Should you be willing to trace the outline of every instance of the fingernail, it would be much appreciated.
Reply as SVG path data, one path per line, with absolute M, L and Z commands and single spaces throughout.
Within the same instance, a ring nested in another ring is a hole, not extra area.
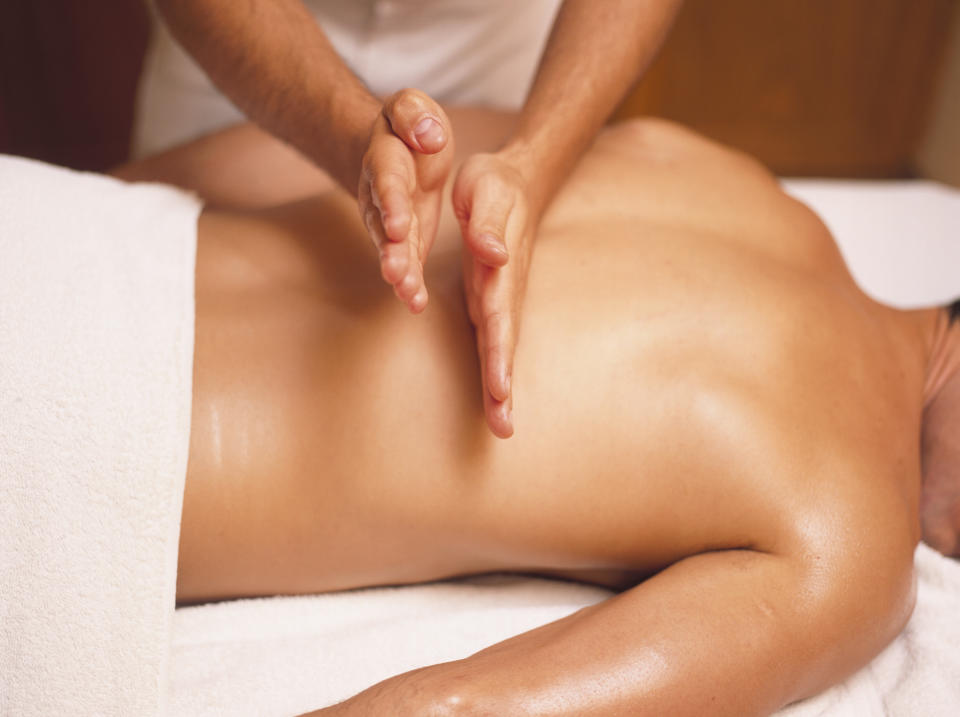
M 414 128 L 415 135 L 422 146 L 426 144 L 436 145 L 443 141 L 443 130 L 440 124 L 436 120 L 431 117 L 424 117 Z

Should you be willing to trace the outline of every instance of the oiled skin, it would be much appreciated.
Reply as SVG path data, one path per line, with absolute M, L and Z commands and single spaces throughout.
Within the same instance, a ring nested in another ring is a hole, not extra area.
M 181 536 L 177 598 L 188 601 L 414 582 L 473 572 L 516 570 L 575 576 L 625 588 L 669 565 L 675 566 L 603 606 L 582 612 L 554 639 L 550 628 L 424 676 L 442 700 L 446 684 L 457 684 L 457 704 L 488 702 L 508 714 L 699 714 L 762 714 L 829 685 L 868 660 L 902 628 L 912 604 L 911 555 L 918 539 L 919 437 L 926 372 L 936 320 L 934 312 L 899 313 L 870 301 L 855 287 L 828 232 L 810 211 L 784 195 L 770 176 L 750 160 L 670 125 L 643 121 L 609 131 L 600 138 L 543 220 L 528 285 L 514 378 L 515 437 L 498 441 L 484 425 L 474 338 L 460 294 L 457 228 L 445 224 L 427 266 L 430 306 L 421 317 L 407 314 L 378 275 L 376 258 L 349 198 L 335 193 L 250 214 L 206 211 L 200 221 L 193 421 Z M 639 672 L 614 705 L 577 687 L 590 669 L 614 668 L 620 660 Z M 529 657 L 546 639 L 570 664 L 559 676 Z M 615 622 L 633 603 L 645 629 Z M 741 656 L 729 647 L 747 629 L 757 633 Z M 374 695 L 359 698 L 357 714 L 377 714 Z M 603 629 L 637 649 L 603 647 Z

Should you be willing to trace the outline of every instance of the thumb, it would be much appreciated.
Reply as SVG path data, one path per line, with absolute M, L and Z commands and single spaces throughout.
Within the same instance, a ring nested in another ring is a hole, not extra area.
M 505 240 L 507 222 L 513 207 L 513 196 L 500 182 L 479 181 L 472 197 L 468 201 L 468 222 L 464 240 L 470 252 L 478 261 L 491 267 L 500 267 L 505 265 L 509 258 Z
M 383 113 L 394 133 L 412 149 L 427 154 L 435 154 L 443 150 L 448 144 L 451 133 L 449 121 L 439 104 L 423 92 L 413 89 L 404 89 L 390 96 L 384 104 Z

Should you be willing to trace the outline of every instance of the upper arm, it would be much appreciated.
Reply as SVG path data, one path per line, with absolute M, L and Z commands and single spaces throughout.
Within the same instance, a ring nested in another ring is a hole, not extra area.
M 211 134 L 151 157 L 114 169 L 110 174 L 126 181 L 149 181 L 169 183 L 196 193 L 206 203 L 216 207 L 242 210 L 264 208 L 301 200 L 333 189 L 336 185 L 330 176 L 293 148 L 250 123 L 244 123 Z

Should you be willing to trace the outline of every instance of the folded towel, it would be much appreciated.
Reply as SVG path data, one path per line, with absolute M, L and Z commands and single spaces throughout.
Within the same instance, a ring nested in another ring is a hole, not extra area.
M 193 338 L 193 281 L 198 201 L 174 189 L 153 185 L 127 185 L 105 177 L 74 172 L 19 158 L 0 157 L 0 715 L 162 715 L 165 707 L 180 514 L 189 440 Z

